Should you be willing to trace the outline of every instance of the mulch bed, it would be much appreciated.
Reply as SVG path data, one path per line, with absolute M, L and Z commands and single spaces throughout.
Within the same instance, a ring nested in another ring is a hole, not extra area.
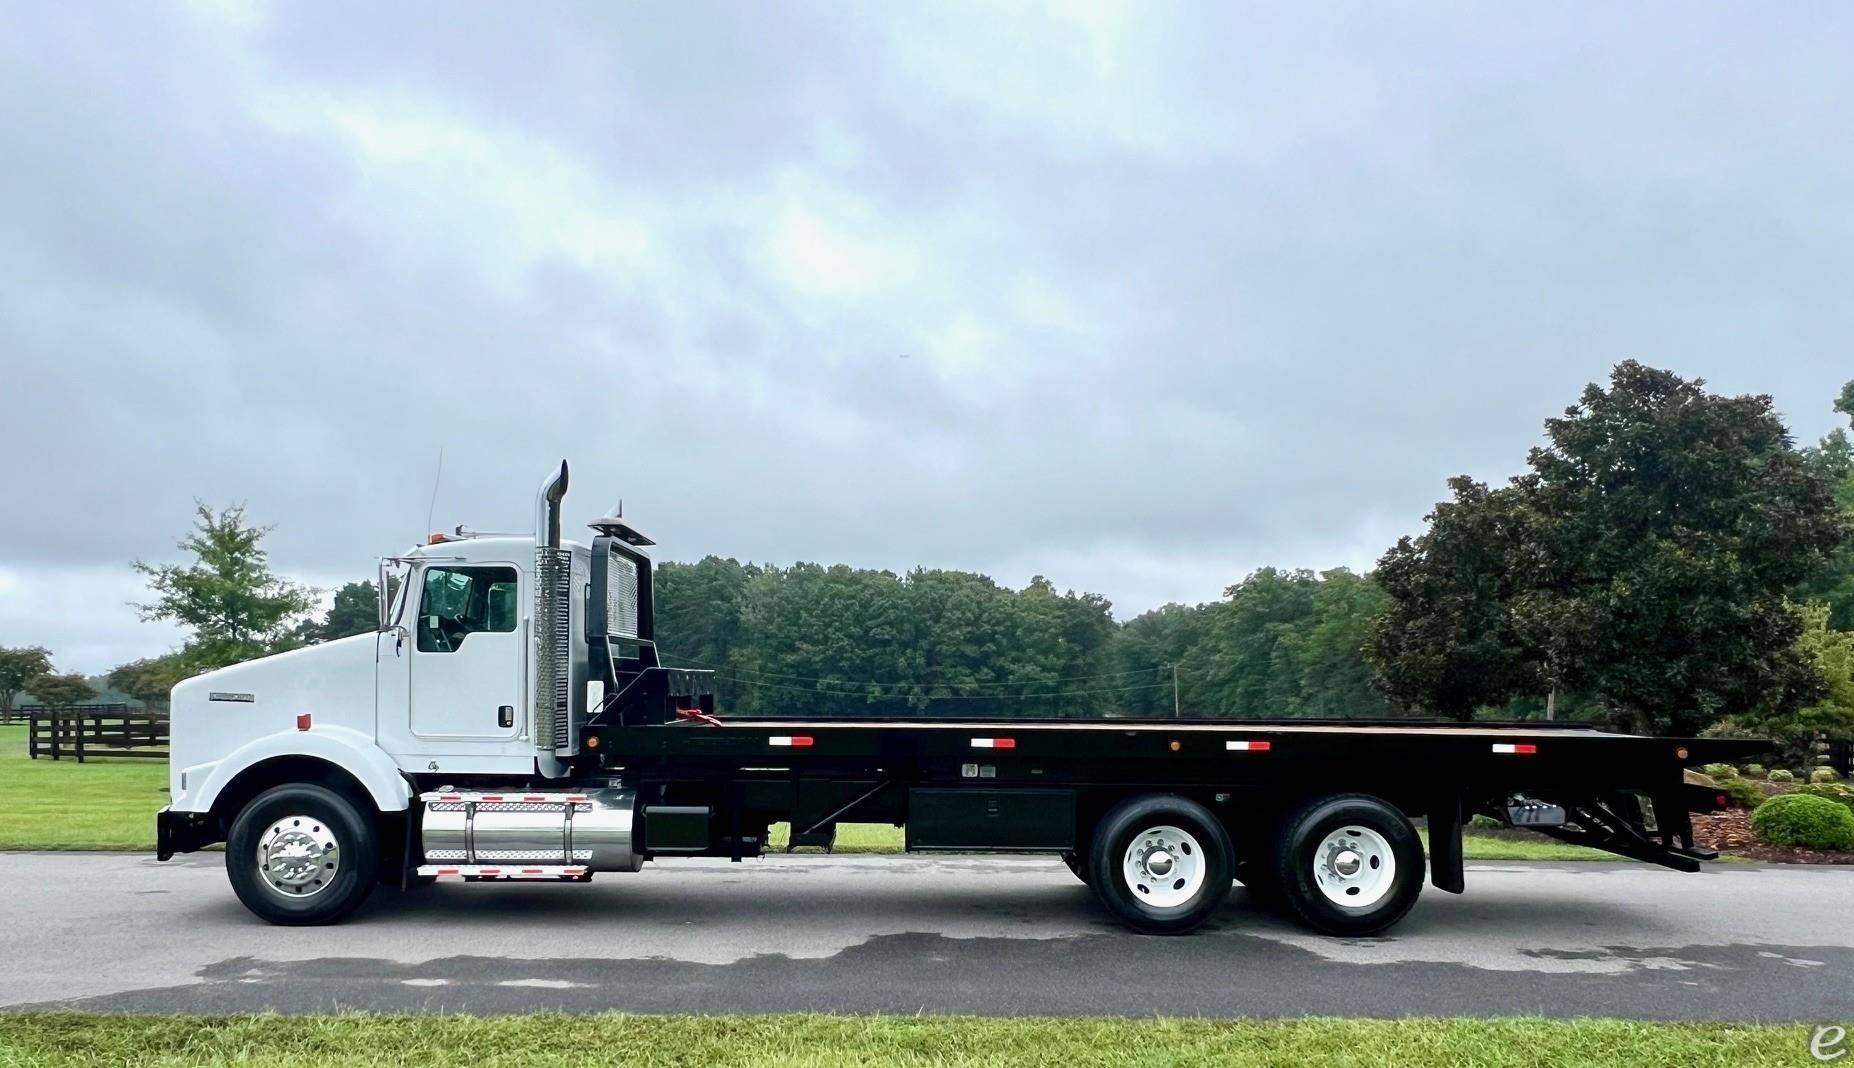
M 1693 814 L 1692 821 L 1696 846 L 1761 861 L 1803 864 L 1854 864 L 1854 852 L 1817 851 L 1769 845 L 1758 841 L 1751 828 L 1750 811 L 1742 809 L 1733 809 L 1714 814 Z

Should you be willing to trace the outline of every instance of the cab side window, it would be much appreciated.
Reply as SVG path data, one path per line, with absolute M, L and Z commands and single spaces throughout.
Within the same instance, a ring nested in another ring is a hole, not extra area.
M 417 625 L 417 649 L 421 652 L 445 653 L 457 651 L 470 634 L 480 632 L 509 632 L 516 629 L 517 617 L 518 578 L 515 569 L 506 567 L 427 567 L 424 573 Z

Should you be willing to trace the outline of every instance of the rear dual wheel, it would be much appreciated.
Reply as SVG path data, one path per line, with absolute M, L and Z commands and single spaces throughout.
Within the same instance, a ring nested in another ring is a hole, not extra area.
M 1233 849 L 1221 821 L 1201 804 L 1176 795 L 1150 795 L 1125 801 L 1110 811 L 1096 827 L 1089 853 L 1086 880 L 1106 907 L 1129 927 L 1147 934 L 1183 934 L 1205 924 L 1226 897 L 1232 880 Z
M 1267 901 L 1271 896 L 1290 917 L 1320 932 L 1353 937 L 1380 933 L 1399 921 L 1415 905 L 1425 874 L 1423 847 L 1413 827 L 1397 808 L 1380 799 L 1359 793 L 1312 799 L 1289 814 L 1279 828 L 1271 858 L 1273 870 L 1258 877 L 1267 890 L 1257 896 Z

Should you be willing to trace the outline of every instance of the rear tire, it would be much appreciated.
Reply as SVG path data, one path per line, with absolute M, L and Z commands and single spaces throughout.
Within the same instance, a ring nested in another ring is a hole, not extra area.
M 1313 929 L 1330 935 L 1359 936 L 1378 934 L 1400 921 L 1417 900 L 1425 875 L 1422 844 L 1408 818 L 1382 799 L 1351 793 L 1312 800 L 1287 815 L 1277 836 L 1273 860 L 1283 908 L 1290 917 Z
M 1227 897 L 1232 878 L 1233 851 L 1228 834 L 1214 814 L 1196 802 L 1174 795 L 1150 795 L 1125 801 L 1111 810 L 1096 828 L 1089 855 L 1088 882 L 1104 905 L 1132 930 L 1153 934 L 1183 934 L 1195 929 L 1207 921 Z
M 228 877 L 240 901 L 257 916 L 276 925 L 312 925 L 336 922 L 356 910 L 376 888 L 379 868 L 379 835 L 370 814 L 342 795 L 320 785 L 292 784 L 273 788 L 259 795 L 241 810 L 228 834 L 225 854 Z

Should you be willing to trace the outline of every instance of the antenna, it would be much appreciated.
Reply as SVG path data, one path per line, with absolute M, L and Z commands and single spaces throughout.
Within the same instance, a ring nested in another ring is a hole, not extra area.
M 441 481 L 444 451 L 443 445 L 441 444 L 438 455 L 436 473 L 428 507 L 427 522 L 419 537 L 421 541 L 427 536 L 431 529 L 431 525 L 435 509 L 435 502 Z

